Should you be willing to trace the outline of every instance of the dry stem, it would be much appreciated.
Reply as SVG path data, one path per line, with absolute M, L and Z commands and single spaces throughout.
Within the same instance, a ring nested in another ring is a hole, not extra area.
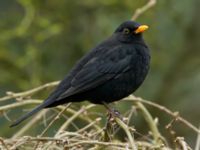
M 136 10 L 131 19 L 131 20 L 135 20 L 142 14 L 152 7 L 157 3 L 157 0 L 149 0 L 148 3 L 146 3 L 143 7 L 136 9 Z

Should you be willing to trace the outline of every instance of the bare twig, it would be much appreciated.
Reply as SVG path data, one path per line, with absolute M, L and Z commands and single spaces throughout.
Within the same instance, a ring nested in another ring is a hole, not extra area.
M 21 97 L 25 97 L 30 96 L 40 91 L 50 87 L 54 87 L 59 84 L 60 81 L 53 81 L 55 82 L 51 82 L 38 87 L 24 92 L 15 93 L 13 92 L 7 92 L 7 96 L 0 98 L 0 101 L 4 101 L 6 100 L 16 98 L 14 99 Z
M 68 103 L 63 110 L 58 113 L 54 118 L 43 131 L 40 135 L 39 137 L 42 137 L 45 133 L 55 121 L 59 119 L 60 117 L 66 110 L 71 104 L 72 103 Z
M 163 138 L 160 133 L 154 120 L 148 111 L 141 102 L 136 102 L 136 104 L 141 111 L 150 128 L 152 132 L 152 134 L 154 138 L 155 144 L 161 145 L 162 144 L 163 144 L 162 140 Z
M 85 107 L 82 107 L 79 111 L 69 118 L 59 129 L 54 137 L 57 137 L 61 132 L 65 130 L 72 121 L 77 118 L 80 114 L 89 109 L 95 106 L 94 104 L 91 104 Z
M 22 101 L 11 104 L 6 105 L 4 106 L 0 106 L 0 112 L 3 111 L 9 110 L 15 108 L 23 106 L 29 104 L 39 104 L 43 101 L 36 99 L 29 99 L 31 100 Z
M 137 147 L 135 143 L 134 138 L 130 131 L 128 126 L 120 119 L 117 117 L 114 118 L 117 123 L 125 132 L 126 133 L 130 143 L 131 147 L 133 150 L 137 150 Z
M 13 139 L 17 138 L 21 136 L 27 131 L 31 128 L 32 128 L 35 123 L 36 125 L 36 121 L 37 123 L 42 117 L 43 115 L 44 117 L 45 112 L 46 114 L 48 110 L 44 110 L 40 112 L 32 119 L 26 124 L 22 127 L 24 128 L 21 128 L 18 132 L 13 135 L 12 139 Z
M 68 145 L 65 147 L 70 147 L 68 148 L 73 147 L 78 145 L 89 144 L 96 145 L 111 146 L 117 146 L 124 147 L 124 148 L 128 146 L 125 144 L 120 143 L 108 142 L 93 141 L 86 141 L 82 140 Z
M 77 133 L 80 133 L 85 131 L 92 126 L 101 120 L 101 118 L 99 117 L 95 119 L 95 120 L 84 127 L 78 130 L 77 129 Z
M 78 115 L 79 119 L 83 120 L 89 123 L 93 122 L 93 120 L 87 116 L 79 115 L 79 117 Z M 72 109 L 68 108 L 67 111 L 68 113 L 69 111 L 69 113 L 74 115 L 74 114 L 78 112 Z M 95 123 L 93 127 L 97 129 L 95 130 L 101 131 L 101 128 L 97 125 Z M 59 107 L 55 107 L 61 110 L 65 107 L 63 106 L 57 106 Z
M 196 143 L 195 150 L 200 150 L 200 133 L 197 134 L 197 139 Z M 199 129 L 200 129 L 200 128 L 199 127 Z
M 157 0 L 148 0 L 148 4 L 147 2 L 143 7 L 139 8 L 137 8 L 131 19 L 132 20 L 136 20 L 139 16 L 152 7 L 156 4 Z
M 68 105 L 54 117 L 54 118 L 47 126 L 43 131 L 38 137 L 42 137 L 45 133 L 55 121 L 59 119 L 62 114 L 62 112 L 63 114 L 65 110 L 66 112 L 66 110 L 70 105 L 72 103 L 68 103 Z M 34 150 L 36 150 L 39 144 L 39 143 L 38 141 L 34 147 Z
M 178 145 L 179 143 L 179 145 L 181 149 L 182 150 L 192 150 L 185 141 L 183 137 L 177 137 L 175 141 Z

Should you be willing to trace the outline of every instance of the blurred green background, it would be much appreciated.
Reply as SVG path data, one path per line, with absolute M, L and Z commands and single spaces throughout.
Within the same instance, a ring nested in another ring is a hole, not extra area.
M 33 88 L 48 82 L 62 79 L 76 61 L 98 43 L 110 35 L 120 23 L 131 18 L 136 8 L 140 7 L 146 3 L 146 0 L 86 0 L 82 1 L 68 0 L 0 0 L 0 97 L 4 96 L 6 91 L 13 91 L 18 92 Z M 200 20 L 199 16 L 200 10 L 199 8 L 200 4 L 200 0 L 184 0 L 180 1 L 172 0 L 158 0 L 156 6 L 147 11 L 137 19 L 138 22 L 149 25 L 150 29 L 144 34 L 146 41 L 151 49 L 152 59 L 150 72 L 142 87 L 134 94 L 153 101 L 154 101 L 167 107 L 174 111 L 179 111 L 181 115 L 195 125 L 198 126 L 200 122 L 200 57 Z M 194 144 L 196 136 L 194 132 L 184 126 L 176 125 L 178 135 L 183 136 L 192 144 Z M 8 127 L 8 121 L 2 116 L 0 116 L 0 136 L 9 137 L 12 135 Z M 149 108 L 150 112 L 155 116 L 161 118 L 159 126 L 163 126 L 169 122 L 159 111 Z M 138 121 L 138 126 L 142 128 L 144 126 Z M 3 128 L 7 132 L 1 132 Z M 123 104 L 124 110 L 127 105 Z

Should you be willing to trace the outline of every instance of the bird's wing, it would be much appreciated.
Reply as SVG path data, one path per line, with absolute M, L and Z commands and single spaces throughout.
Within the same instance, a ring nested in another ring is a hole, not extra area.
M 118 55 L 121 55 L 115 50 L 119 50 L 118 46 L 117 49 L 112 51 L 110 54 L 110 52 L 100 57 L 94 57 L 87 62 L 81 69 L 73 78 L 71 81 L 71 86 L 63 93 L 56 99 L 58 101 L 62 99 L 73 95 L 76 94 L 92 89 L 102 84 L 103 84 L 109 80 L 117 77 L 122 73 L 130 69 L 130 62 L 132 58 L 132 55 L 124 55 L 124 57 Z

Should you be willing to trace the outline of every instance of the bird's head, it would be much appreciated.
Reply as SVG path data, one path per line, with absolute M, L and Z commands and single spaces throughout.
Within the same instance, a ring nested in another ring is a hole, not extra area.
M 116 29 L 114 33 L 116 34 L 118 39 L 122 42 L 127 42 L 125 43 L 133 42 L 137 40 L 141 40 L 142 38 L 142 33 L 149 28 L 148 27 L 147 25 L 140 25 L 139 23 L 132 21 L 127 21 L 125 22 L 124 22 Z

